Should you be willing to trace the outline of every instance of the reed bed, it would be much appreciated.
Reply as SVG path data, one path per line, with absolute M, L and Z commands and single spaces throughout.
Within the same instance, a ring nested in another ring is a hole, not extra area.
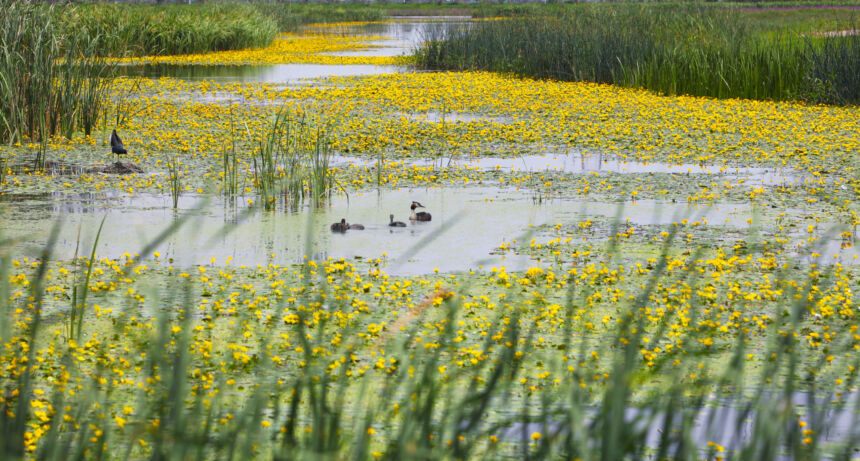
M 857 31 L 858 35 L 846 37 L 831 37 L 809 42 L 806 51 L 805 60 L 808 67 L 803 76 L 804 82 L 800 94 L 809 100 L 840 104 L 858 104 L 860 100 L 860 22 L 851 24 L 849 30 Z
M 55 135 L 71 137 L 73 132 L 82 131 L 89 136 L 103 115 L 108 99 L 108 88 L 116 67 L 97 56 L 96 52 L 104 42 L 103 34 L 64 33 L 57 19 L 58 8 L 37 5 L 26 2 L 4 1 L 0 3 L 0 97 L 0 142 L 22 142 L 26 139 L 40 141 Z
M 761 27 L 736 10 L 724 8 L 619 5 L 582 8 L 568 11 L 560 17 L 537 16 L 506 21 L 481 22 L 469 28 L 453 29 L 442 36 L 432 37 L 427 45 L 416 51 L 418 66 L 431 69 L 488 70 L 538 78 L 606 83 L 645 88 L 668 94 L 775 100 L 803 99 L 818 102 L 856 104 L 858 88 L 856 76 L 860 73 L 860 59 L 857 54 L 860 37 L 804 37 L 790 31 L 764 33 Z M 850 22 L 844 28 L 855 28 Z
M 256 2 L 252 4 L 267 17 L 274 18 L 281 32 L 291 32 L 299 30 L 302 26 L 313 23 L 353 22 L 358 21 L 382 21 L 388 16 L 382 6 L 353 3 L 343 3 L 335 5 L 327 4 L 267 2 Z
M 106 36 L 99 50 L 100 55 L 121 56 L 143 56 L 185 54 L 263 47 L 271 43 L 279 29 L 277 23 L 252 5 L 239 3 L 191 5 L 160 5 L 114 4 L 89 4 L 56 9 L 64 29 L 87 36 Z

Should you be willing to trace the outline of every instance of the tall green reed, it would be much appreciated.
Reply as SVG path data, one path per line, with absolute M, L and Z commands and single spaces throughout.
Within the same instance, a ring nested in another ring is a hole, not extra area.
M 338 186 L 335 177 L 330 168 L 330 164 L 333 153 L 331 142 L 327 135 L 328 127 L 321 126 L 321 122 L 317 120 L 314 124 L 315 132 L 314 139 L 314 143 L 309 153 L 309 159 L 308 168 L 309 172 L 307 192 L 310 198 L 317 207 L 329 202 L 334 191 Z
M 41 142 L 54 135 L 71 137 L 72 133 L 79 130 L 89 135 L 98 121 L 104 104 L 108 99 L 108 87 L 113 75 L 114 65 L 94 55 L 104 37 L 98 34 L 90 35 L 79 32 L 63 32 L 56 19 L 56 8 L 27 2 L 3 1 L 0 5 L 0 142 L 22 142 L 27 139 Z
M 238 193 L 239 186 L 238 159 L 236 144 L 236 135 L 235 124 L 233 116 L 232 105 L 230 111 L 230 132 L 231 148 L 225 151 L 222 158 L 222 169 L 221 173 L 222 179 L 222 193 L 229 197 L 235 197 Z
M 301 26 L 312 23 L 363 21 L 377 21 L 385 19 L 387 15 L 384 9 L 375 5 L 361 4 L 350 4 L 328 5 L 308 3 L 302 4 L 289 2 L 285 3 L 269 2 L 255 2 L 254 5 L 265 17 L 272 18 L 277 22 L 278 30 L 284 32 L 298 30 Z
M 804 85 L 801 91 L 801 96 L 809 100 L 835 104 L 858 104 L 860 100 L 860 24 L 854 22 L 852 17 L 852 21 L 843 26 L 844 30 L 853 31 L 853 35 L 813 38 L 807 41 L 805 50 L 806 58 L 806 71 L 804 75 Z
M 858 36 L 808 40 L 790 31 L 765 34 L 741 13 L 732 9 L 682 6 L 601 5 L 573 10 L 556 17 L 542 15 L 505 21 L 492 21 L 452 30 L 431 40 L 416 51 L 417 64 L 426 68 L 489 70 L 539 78 L 606 83 L 645 88 L 668 94 L 684 94 L 725 98 L 745 98 L 775 100 L 798 99 L 855 105 L 859 100 L 856 75 L 860 74 L 860 61 L 857 57 Z
M 320 206 L 328 202 L 334 189 L 337 185 L 330 167 L 330 159 L 333 154 L 330 141 L 326 133 L 326 128 L 316 116 L 306 113 L 291 113 L 287 108 L 276 111 L 262 132 L 257 134 L 257 148 L 253 157 L 254 173 L 254 183 L 265 210 L 273 210 L 280 202 L 288 209 L 295 210 L 307 199 L 315 206 Z
M 275 21 L 247 3 L 213 3 L 193 5 L 152 5 L 111 3 L 113 4 L 87 4 L 74 7 L 61 7 L 56 10 L 62 29 L 90 36 L 106 35 L 105 40 L 101 41 L 97 53 L 103 56 L 141 56 L 183 54 L 262 47 L 270 44 L 278 30 Z

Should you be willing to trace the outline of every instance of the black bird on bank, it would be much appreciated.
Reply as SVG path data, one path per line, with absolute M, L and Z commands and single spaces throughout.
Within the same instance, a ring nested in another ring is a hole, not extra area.
M 392 227 L 406 227 L 406 224 L 402 222 L 398 221 L 394 221 L 394 215 L 390 213 L 390 221 L 389 226 Z
M 425 207 L 418 202 L 413 201 L 411 205 L 412 215 L 410 216 L 410 220 L 415 221 L 431 221 L 431 217 L 430 213 L 426 212 L 415 212 L 416 208 L 423 208 Z
M 344 218 L 339 223 L 335 223 L 331 225 L 331 231 L 334 232 L 344 233 L 345 232 L 351 227 L 349 225 Z
M 115 129 L 112 132 L 110 140 L 111 145 L 112 153 L 116 155 L 123 155 L 127 154 L 127 150 L 125 149 L 123 144 Z

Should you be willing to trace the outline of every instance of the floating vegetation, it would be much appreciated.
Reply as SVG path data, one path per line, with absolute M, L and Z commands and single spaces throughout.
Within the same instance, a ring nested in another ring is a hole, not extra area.
M 843 267 L 780 268 L 767 258 L 678 249 L 674 243 L 689 227 L 668 226 L 659 253 L 622 265 L 611 256 L 627 249 L 624 241 L 574 255 L 574 264 L 551 264 L 513 273 L 500 266 L 484 273 L 401 278 L 386 275 L 383 261 L 310 260 L 299 265 L 272 263 L 252 268 L 213 263 L 178 269 L 152 250 L 169 231 L 139 251 L 118 259 L 84 257 L 53 263 L 47 250 L 39 260 L 12 259 L 4 245 L 0 283 L 4 372 L 2 387 L 19 391 L 3 398 L 4 454 L 66 451 L 79 444 L 81 450 L 126 448 L 140 457 L 184 443 L 215 456 L 230 439 L 238 442 L 240 452 L 291 450 L 312 453 L 399 453 L 430 439 L 423 452 L 445 455 L 569 451 L 573 456 L 626 455 L 648 448 L 691 459 L 711 450 L 766 452 L 774 445 L 784 452 L 821 456 L 851 447 L 858 416 L 853 413 L 857 366 L 852 277 Z M 724 421 L 694 423 L 692 417 L 714 402 L 709 396 L 713 389 L 725 397 L 717 404 L 752 409 L 750 430 L 730 440 L 717 435 Z M 826 412 L 849 418 L 843 426 L 815 416 Z M 797 397 L 797 391 L 819 392 L 825 399 Z M 676 435 L 649 438 L 653 426 Z M 50 327 L 63 319 L 75 330 Z M 89 383 L 85 388 L 66 384 L 80 379 Z M 168 415 L 188 423 L 177 428 Z M 75 306 L 67 318 L 67 295 Z M 568 436 L 583 442 L 568 445 Z
M 23 137 L 0 150 L 7 163 L 0 201 L 0 451 L 0 459 L 227 458 L 467 459 L 471 458 L 850 459 L 858 438 L 858 256 L 856 244 L 860 195 L 857 108 L 781 102 L 668 96 L 602 84 L 521 79 L 487 72 L 409 73 L 321 79 L 294 84 L 221 81 L 223 69 L 198 66 L 213 79 L 121 78 L 110 82 L 107 101 L 117 101 L 87 135 Z M 230 62 L 315 58 L 328 47 L 374 45 L 318 35 L 283 37 L 292 52 L 272 48 L 206 58 Z M 128 163 L 111 163 L 108 135 L 115 126 L 127 135 Z M 425 204 L 434 214 L 431 222 L 405 220 L 412 202 Z M 330 233 L 330 224 L 339 221 L 364 223 L 362 232 Z
M 404 64 L 408 62 L 408 57 L 337 56 L 326 54 L 335 52 L 365 49 L 372 45 L 364 44 L 379 37 L 367 36 L 342 36 L 320 35 L 299 36 L 291 35 L 280 35 L 267 47 L 255 48 L 207 53 L 157 56 L 147 56 L 139 58 L 127 58 L 120 61 L 139 63 L 144 62 L 156 64 L 234 65 L 306 63 L 331 64 L 362 64 L 385 65 Z

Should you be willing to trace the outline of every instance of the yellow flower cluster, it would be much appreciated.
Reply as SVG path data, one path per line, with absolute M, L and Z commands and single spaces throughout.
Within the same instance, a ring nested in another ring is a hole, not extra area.
M 157 56 L 138 58 L 124 58 L 120 61 L 136 63 L 214 65 L 258 65 L 304 63 L 329 64 L 357 64 L 390 65 L 407 63 L 406 57 L 339 56 L 327 54 L 337 52 L 367 49 L 375 46 L 365 43 L 382 38 L 371 36 L 341 36 L 310 34 L 302 35 L 284 34 L 279 36 L 267 48 L 223 51 L 200 54 Z

